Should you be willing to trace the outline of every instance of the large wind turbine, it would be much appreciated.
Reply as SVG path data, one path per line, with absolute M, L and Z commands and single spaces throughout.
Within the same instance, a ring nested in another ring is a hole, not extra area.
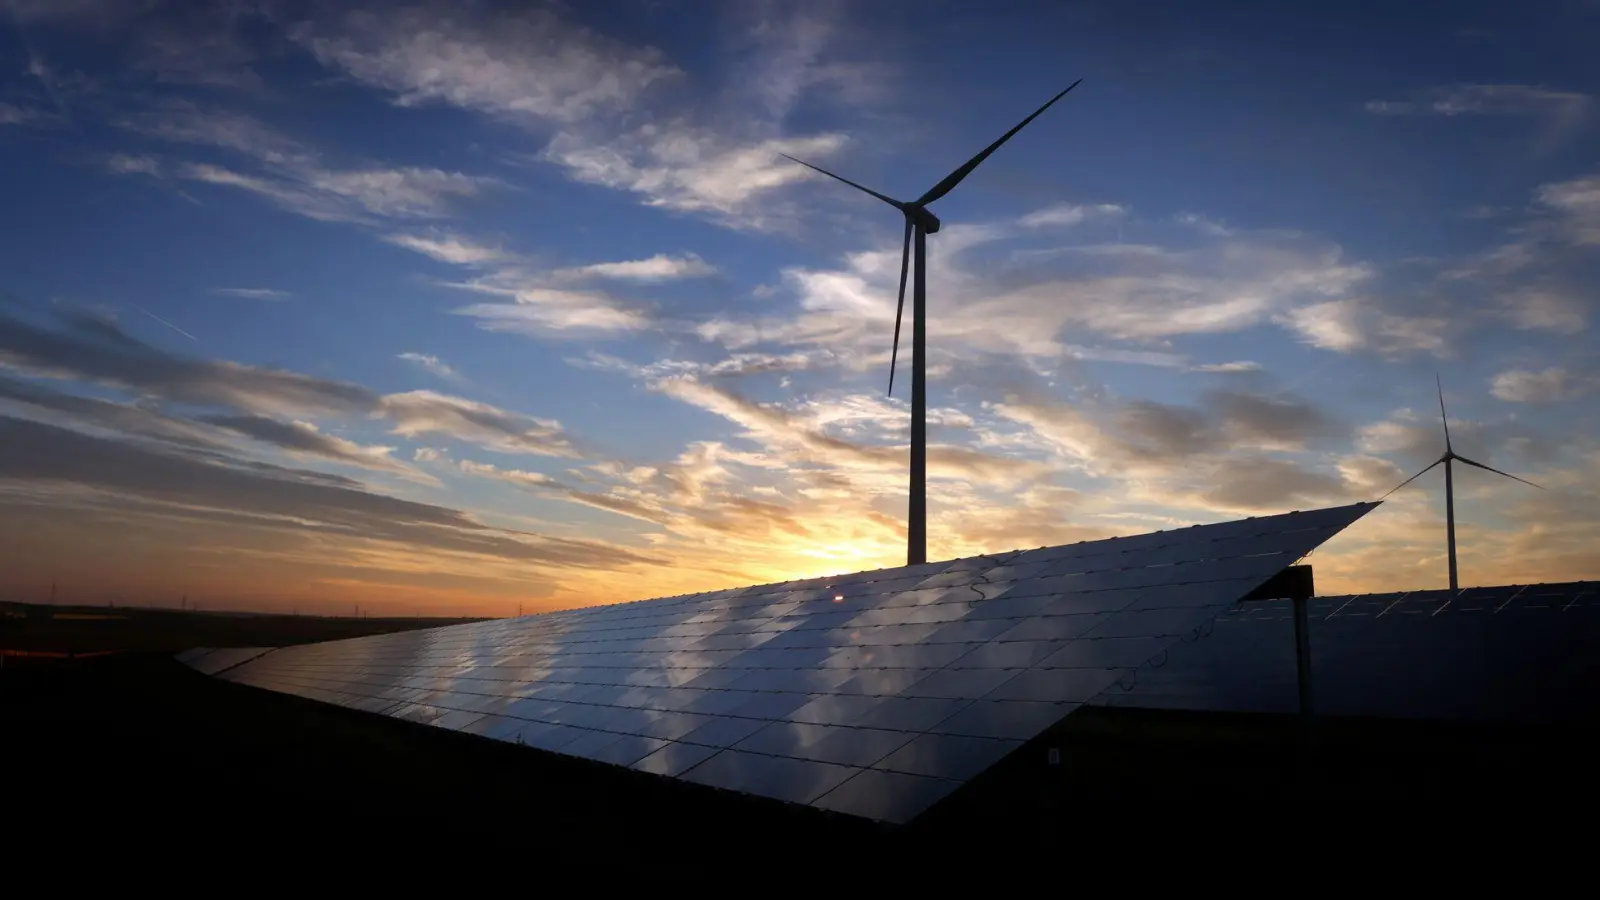
M 909 264 L 913 271 L 912 404 L 910 482 L 907 565 L 926 563 L 926 424 L 925 345 L 926 330 L 925 237 L 940 230 L 940 221 L 926 206 L 945 196 L 990 155 L 1019 131 L 1080 83 L 1080 78 L 914 201 L 900 201 L 786 154 L 788 159 L 859 190 L 894 207 L 904 215 L 905 228 L 889 386 L 891 395 Z
M 1442 391 L 1442 383 L 1436 375 L 1436 383 L 1446 444 L 1445 450 L 1441 457 L 1391 490 L 1385 497 L 1392 494 L 1440 464 L 1444 464 L 1446 493 L 1447 538 L 1449 578 L 1449 586 L 1452 591 L 1459 591 L 1456 544 L 1452 462 L 1457 461 L 1536 487 L 1541 487 L 1525 479 L 1501 471 L 1454 453 L 1452 447 Z

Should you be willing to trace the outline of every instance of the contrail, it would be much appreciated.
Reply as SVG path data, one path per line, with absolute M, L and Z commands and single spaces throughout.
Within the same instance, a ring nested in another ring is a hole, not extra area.
M 193 341 L 197 341 L 197 338 L 188 332 L 147 310 L 137 305 L 130 302 L 128 305 L 182 335 Z

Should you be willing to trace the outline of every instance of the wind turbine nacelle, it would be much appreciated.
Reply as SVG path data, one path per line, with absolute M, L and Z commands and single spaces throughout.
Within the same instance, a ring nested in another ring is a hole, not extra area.
M 930 234 L 937 233 L 941 227 L 941 223 L 938 217 L 925 208 L 918 208 L 916 211 L 917 220 L 925 233 Z

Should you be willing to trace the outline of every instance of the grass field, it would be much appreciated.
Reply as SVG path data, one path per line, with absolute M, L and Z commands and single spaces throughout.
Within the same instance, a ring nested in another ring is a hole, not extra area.
M 188 852 L 287 852 L 314 846 L 362 850 L 416 845 L 432 853 L 525 852 L 641 840 L 706 849 L 834 846 L 913 853 L 971 844 L 1127 851 L 1129 841 L 1165 840 L 1181 834 L 1209 842 L 1299 842 L 1315 834 L 1343 840 L 1405 834 L 1408 846 L 1487 833 L 1552 849 L 1579 833 L 1506 824 L 1545 822 L 1554 810 L 1590 809 L 1600 794 L 1593 766 L 1594 735 L 1581 731 L 1513 731 L 1383 722 L 1323 722 L 1312 757 L 1294 721 L 1088 709 L 1070 717 L 905 829 L 892 832 L 861 822 L 251 689 L 201 676 L 174 662 L 164 650 L 181 642 L 259 645 L 397 626 L 372 620 L 185 622 L 163 637 L 158 616 L 112 626 L 118 638 L 164 649 L 71 660 L 9 660 L 0 675 L 0 719 L 4 726 L 5 813 L 30 839 L 70 833 L 74 841 L 155 850 L 179 841 Z M 50 647 L 102 646 L 75 629 L 106 629 L 108 620 L 53 620 Z

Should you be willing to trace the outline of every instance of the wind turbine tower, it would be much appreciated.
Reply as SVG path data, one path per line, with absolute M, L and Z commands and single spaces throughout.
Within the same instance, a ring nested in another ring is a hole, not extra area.
M 897 200 L 786 154 L 786 158 L 874 197 L 899 210 L 905 219 L 903 247 L 889 386 L 891 396 L 909 266 L 913 273 L 911 444 L 907 565 L 926 563 L 926 366 L 925 349 L 926 327 L 926 236 L 940 231 L 941 222 L 926 206 L 950 192 L 990 155 L 1019 131 L 1080 83 L 1080 78 L 914 201 Z
M 1454 453 L 1449 432 L 1441 382 L 1436 374 L 1436 383 L 1446 444 L 1444 452 L 1438 459 L 1391 490 L 1385 498 L 1437 466 L 1443 464 L 1445 472 L 1447 540 L 1449 586 L 1452 591 L 1459 591 L 1455 523 L 1455 510 L 1453 494 L 1453 463 L 1458 461 L 1541 489 L 1539 485 Z

